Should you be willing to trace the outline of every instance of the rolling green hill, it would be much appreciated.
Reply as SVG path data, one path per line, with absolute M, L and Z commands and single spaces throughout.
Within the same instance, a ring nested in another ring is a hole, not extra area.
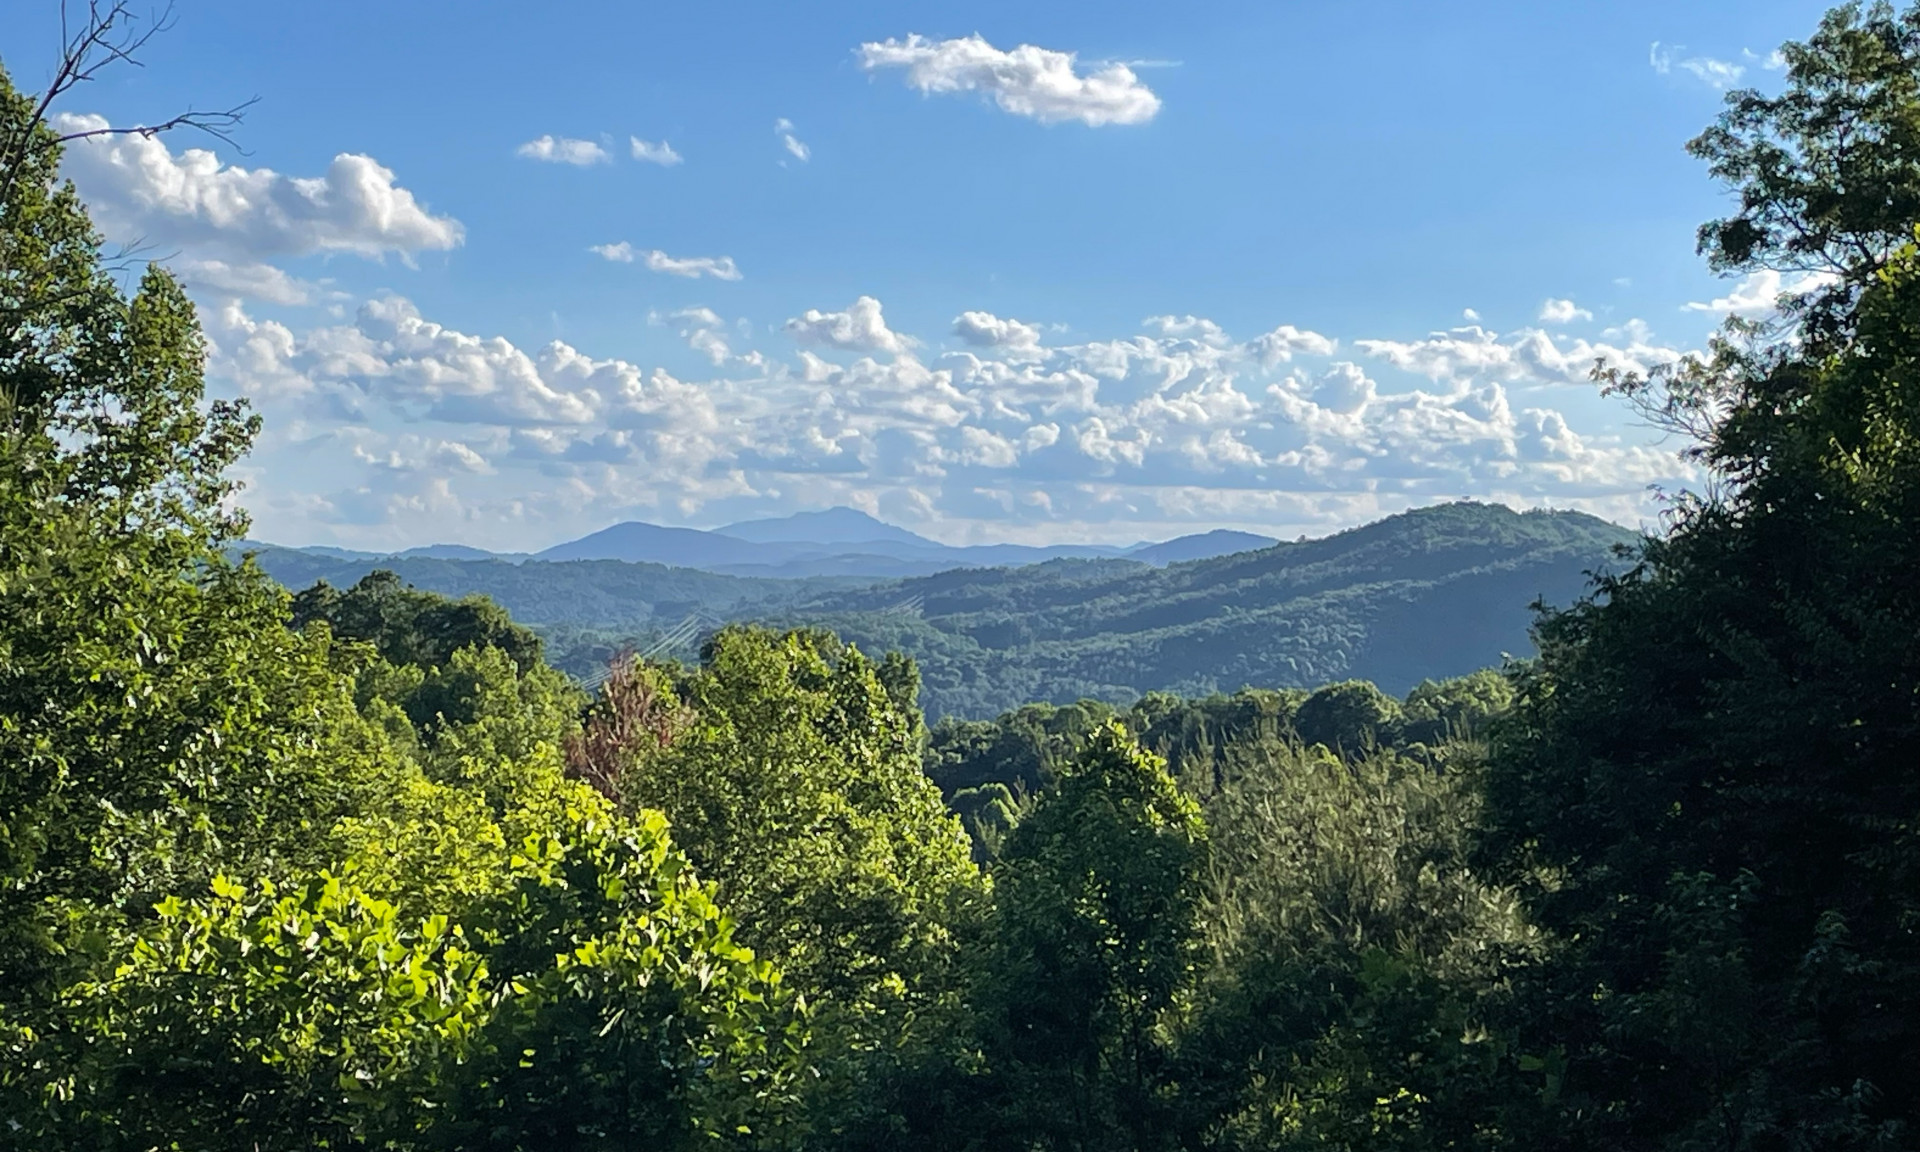
M 1423 679 L 1464 674 L 1531 651 L 1529 605 L 1537 599 L 1565 604 L 1585 588 L 1586 573 L 1616 561 L 1612 550 L 1639 537 L 1617 525 L 1576 512 L 1515 512 L 1503 506 L 1459 503 L 1413 511 L 1333 536 L 1155 569 L 1120 561 L 1060 561 L 1023 568 L 948 573 L 815 597 L 779 614 L 779 622 L 824 624 L 869 650 L 902 649 L 921 661 L 927 714 L 986 717 L 1028 701 L 1066 702 L 1086 696 L 1124 704 L 1154 689 L 1193 695 L 1246 687 L 1309 687 L 1351 677 L 1373 680 L 1392 693 L 1403 693 Z

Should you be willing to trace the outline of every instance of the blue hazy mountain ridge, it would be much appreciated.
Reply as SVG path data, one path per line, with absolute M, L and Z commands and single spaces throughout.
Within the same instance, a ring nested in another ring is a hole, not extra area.
M 783 517 L 738 522 L 712 530 L 718 534 L 759 543 L 793 543 L 823 545 L 841 545 L 885 542 L 931 548 L 943 547 L 940 543 L 851 508 L 837 506 L 824 510 L 799 513 Z
M 545 561 L 607 560 L 661 564 L 709 570 L 730 565 L 775 563 L 788 557 L 785 549 L 776 549 L 777 561 L 765 545 L 705 530 L 662 526 L 630 520 L 534 554 L 535 559 Z
M 1268 548 L 1279 542 L 1275 539 L 1250 533 L 1224 529 L 1217 529 L 1209 532 L 1179 537 L 1164 542 L 1138 545 L 1122 553 L 1126 558 L 1156 565 L 1176 563 Z
M 281 551 L 300 552 L 341 560 L 376 560 L 390 558 L 434 558 L 438 559 L 518 561 L 527 558 L 525 553 L 497 553 L 466 545 L 452 544 L 435 544 L 414 547 L 395 552 L 385 552 L 349 549 L 326 545 L 286 546 L 264 541 L 246 540 L 238 544 L 237 551 Z
M 482 560 L 497 559 L 516 560 L 525 558 L 525 554 L 502 554 L 460 544 L 436 544 L 411 548 L 395 554 L 401 557 L 414 557 L 461 560 Z
M 521 561 L 531 558 L 546 561 L 609 560 L 676 566 L 732 575 L 769 578 L 856 577 L 878 580 L 929 575 L 957 568 L 1019 566 L 1062 558 L 1131 557 L 1154 565 L 1270 545 L 1271 538 L 1222 530 L 1128 548 L 1098 545 L 946 545 L 850 508 L 840 507 L 782 517 L 741 522 L 709 530 L 626 521 L 534 554 L 502 554 L 458 544 L 434 544 L 388 553 L 309 545 L 298 550 L 342 560 L 371 560 L 385 557 Z M 243 548 L 276 549 L 278 545 L 248 541 Z
M 1161 563 L 1270 544 L 1271 539 L 1247 533 L 1211 532 L 1131 549 L 1098 545 L 947 545 L 849 508 L 839 508 L 736 523 L 711 530 L 665 527 L 638 521 L 625 522 L 535 554 L 538 560 L 618 560 L 675 565 L 740 576 L 770 577 L 861 576 L 884 579 L 929 575 L 953 569 L 1028 565 L 1056 559 L 1135 556 L 1147 563 Z

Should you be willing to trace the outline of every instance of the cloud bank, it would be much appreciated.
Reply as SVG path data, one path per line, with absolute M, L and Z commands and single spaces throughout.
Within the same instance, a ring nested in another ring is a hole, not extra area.
M 693 374 L 590 353 L 558 339 L 532 349 L 432 321 L 405 297 L 365 300 L 347 321 L 296 331 L 229 301 L 209 315 L 215 374 L 268 411 L 271 459 L 303 454 L 332 463 L 305 487 L 263 474 L 252 505 L 283 536 L 397 545 L 453 536 L 493 546 L 531 547 L 625 518 L 709 522 L 774 508 L 849 503 L 911 523 L 967 526 L 984 537 L 1147 536 L 1230 522 L 1279 534 L 1325 529 L 1459 494 L 1587 508 L 1629 517 L 1644 506 L 1646 485 L 1687 478 L 1672 452 L 1582 430 L 1551 399 L 1554 388 L 1583 383 L 1593 361 L 1645 368 L 1680 354 L 1633 335 L 1598 343 L 1528 329 L 1500 334 L 1474 325 L 1412 340 L 1340 340 L 1287 324 L 1242 339 L 1204 316 L 1152 316 L 1131 336 L 1048 345 L 1042 324 L 968 310 L 935 342 L 895 330 L 876 296 L 862 296 L 843 309 L 805 309 L 771 335 L 772 345 L 739 350 L 739 328 L 706 307 L 656 316 L 710 366 Z

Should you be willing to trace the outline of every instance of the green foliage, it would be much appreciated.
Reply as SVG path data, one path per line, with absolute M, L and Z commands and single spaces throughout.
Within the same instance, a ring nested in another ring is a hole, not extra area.
M 1212 1149 L 1449 1148 L 1493 1144 L 1511 1099 L 1533 1096 L 1501 1025 L 1503 983 L 1509 970 L 1537 955 L 1538 944 L 1512 893 L 1490 887 L 1469 865 L 1478 808 L 1477 777 L 1467 766 L 1442 769 L 1383 750 L 1344 760 L 1319 749 L 1267 743 L 1209 807 L 1214 865 L 1206 916 L 1213 960 L 1179 1051 L 1191 1139 Z
M 562 773 L 559 748 L 576 726 L 577 695 L 539 659 L 538 641 L 486 601 L 452 603 L 375 578 L 341 595 L 320 587 L 301 599 L 302 633 L 287 628 L 288 598 L 255 567 L 221 552 L 245 522 L 227 509 L 227 470 L 256 428 L 238 406 L 203 398 L 202 345 L 191 306 L 166 272 L 149 268 L 131 299 L 118 290 L 72 189 L 55 184 L 58 146 L 0 75 L 0 136 L 19 160 L 0 187 L 0 773 L 0 1145 L 31 1148 L 763 1147 L 781 1143 L 805 1049 L 806 1018 L 772 966 L 732 940 L 732 924 L 671 842 L 657 812 L 624 816 Z
M 1794 308 L 1811 332 L 1822 337 L 1848 322 L 1860 292 L 1920 223 L 1920 85 L 1920 7 L 1898 12 L 1883 0 L 1866 7 L 1854 2 L 1831 10 L 1807 42 L 1783 45 L 1788 82 L 1776 96 L 1749 89 L 1731 93 L 1719 121 L 1689 144 L 1689 152 L 1708 163 L 1713 177 L 1738 193 L 1739 209 L 1733 216 L 1701 225 L 1698 245 L 1716 271 L 1801 269 L 1829 274 L 1837 281 Z
M 1420 683 L 1401 704 L 1362 680 L 1329 685 L 1311 693 L 1299 690 L 1244 689 L 1234 694 L 1185 699 L 1169 693 L 1149 693 L 1123 713 L 1095 700 L 1067 706 L 1028 705 L 990 721 L 942 721 L 932 732 L 926 755 L 926 772 L 949 795 L 949 803 L 969 817 L 991 811 L 1000 794 L 987 789 L 996 784 L 1011 797 L 1033 793 L 1051 783 L 1058 765 L 1074 757 L 1106 722 L 1117 718 L 1146 749 L 1166 760 L 1181 788 L 1203 800 L 1221 791 L 1228 780 L 1262 764 L 1274 745 L 1307 742 L 1358 753 L 1376 745 L 1430 758 L 1481 732 L 1511 706 L 1512 688 L 1503 674 L 1485 670 L 1463 677 Z M 1004 814 L 1017 815 L 1018 803 Z
M 1528 674 L 1490 772 L 1487 852 L 1526 895 L 1529 914 L 1560 939 L 1557 961 L 1529 981 L 1528 1045 L 1564 1052 L 1567 1088 L 1556 1128 L 1589 1147 L 1906 1147 L 1920 1130 L 1920 945 L 1920 836 L 1920 658 L 1911 639 L 1920 633 L 1920 402 L 1920 259 L 1913 246 L 1913 125 L 1920 122 L 1920 9 L 1839 9 L 1807 45 L 1789 47 L 1786 92 L 1774 99 L 1734 95 L 1726 122 L 1696 145 L 1741 196 L 1741 216 L 1708 228 L 1709 249 L 1725 267 L 1772 261 L 1839 261 L 1840 287 L 1793 310 L 1802 323 L 1771 333 L 1735 325 L 1707 358 L 1648 380 L 1613 381 L 1666 421 L 1700 435 L 1694 454 L 1722 480 L 1708 496 L 1680 503 L 1671 534 L 1650 544 L 1632 572 L 1601 582 L 1594 599 L 1540 622 L 1541 660 Z
M 170 896 L 155 909 L 159 922 L 133 939 L 116 969 L 63 991 L 58 1024 L 25 1052 L 31 1068 L 45 1075 L 46 1109 L 26 1113 L 22 1144 L 96 1148 L 293 1146 L 340 1147 L 381 1126 L 382 1096 L 423 1092 L 436 1066 L 463 1050 L 489 1010 L 485 963 L 460 930 L 442 918 L 403 925 L 390 905 L 324 874 L 286 891 L 267 881 L 251 887 L 217 876 L 209 898 L 189 902 Z
M 1309 693 L 1299 690 L 1248 689 L 1226 696 L 1220 694 L 1188 701 L 1162 692 L 1144 696 L 1127 713 L 1124 720 L 1145 748 L 1166 760 L 1176 779 L 1191 793 L 1204 798 L 1220 790 L 1228 778 L 1242 770 L 1239 761 L 1246 750 L 1291 738 L 1298 709 Z
M 674 824 L 677 839 L 702 873 L 718 881 L 749 942 L 779 958 L 791 975 L 819 993 L 857 1003 L 888 990 L 953 946 L 945 921 L 978 884 L 963 835 L 920 770 L 918 717 L 901 709 L 866 657 L 823 634 L 732 628 L 712 638 L 703 665 L 686 673 L 672 689 L 693 720 L 669 740 L 644 742 L 622 772 L 615 790 L 625 804 L 661 809 Z
M 731 928 L 669 843 L 658 815 L 622 827 L 590 793 L 574 797 L 555 829 L 531 836 L 489 877 L 495 892 L 415 922 L 352 882 L 324 873 L 291 889 L 215 878 L 208 900 L 166 899 L 113 973 L 66 989 L 57 1029 L 26 1050 L 50 1104 L 18 1139 L 52 1146 L 233 1148 L 387 1146 L 467 1148 L 690 1147 L 773 1134 L 801 1036 L 772 968 L 731 942 Z
M 1485 734 L 1490 722 L 1510 711 L 1514 697 L 1513 680 L 1508 676 L 1489 669 L 1469 675 L 1438 682 L 1427 681 L 1415 687 L 1408 695 L 1403 706 L 1398 743 L 1407 746 L 1439 747 L 1451 740 L 1468 740 Z
M 148 532 L 186 548 L 243 531 L 244 519 L 222 506 L 235 487 L 223 472 L 246 451 L 259 424 L 238 403 L 204 400 L 201 337 L 191 304 L 170 274 L 150 265 L 132 298 L 121 292 L 101 257 L 99 241 L 73 189 L 56 178 L 61 150 L 51 129 L 32 123 L 32 103 L 0 69 L 0 136 L 19 159 L 0 193 L 0 431 L 7 484 L 98 515 L 98 531 L 122 538 Z
M 1028 792 L 1052 780 L 1056 763 L 1072 755 L 1116 713 L 1111 707 L 1098 701 L 1083 701 L 1071 705 L 1029 704 L 991 721 L 943 720 L 932 733 L 925 764 L 927 774 L 947 794 L 993 782 Z
M 1325 686 L 1312 693 L 1300 706 L 1294 718 L 1294 726 L 1302 741 L 1325 746 L 1338 752 L 1356 753 L 1391 740 L 1402 714 L 1400 704 L 1369 682 L 1351 680 Z
M 825 633 L 729 628 L 709 640 L 702 665 L 672 680 L 655 672 L 635 686 L 616 676 L 581 739 L 601 750 L 574 758 L 576 765 L 617 756 L 617 763 L 584 771 L 629 807 L 659 808 L 673 822 L 677 840 L 737 917 L 742 940 L 777 963 L 816 1008 L 818 1074 L 809 1106 L 823 1138 L 852 1140 L 851 1132 L 888 1124 L 872 1093 L 948 1039 L 958 991 L 954 960 L 983 888 L 964 833 L 920 768 L 923 733 L 919 715 L 902 704 L 912 699 L 911 664 L 897 660 L 878 666 Z
M 509 994 L 480 1033 L 476 1050 L 444 1083 L 439 1100 L 447 1118 L 429 1131 L 432 1147 L 502 1149 L 765 1146 L 776 1142 L 792 1108 L 805 1032 L 773 967 L 733 941 L 733 926 L 667 839 L 665 819 L 652 812 L 629 824 L 613 820 L 603 806 L 581 800 L 569 810 L 574 836 L 530 836 L 511 861 L 510 886 L 476 910 L 477 936 L 490 942 L 489 958 Z
M 329 674 L 325 640 L 302 641 L 278 626 L 284 597 L 253 567 L 226 563 L 214 548 L 245 525 L 224 503 L 233 490 L 223 471 L 246 449 L 256 425 L 237 404 L 204 400 L 201 339 L 191 306 L 166 272 L 149 267 L 131 298 L 118 289 L 74 191 L 56 181 L 59 147 L 45 127 L 30 128 L 30 102 L 0 73 L 0 137 L 21 145 L 0 203 L 0 764 L 0 1017 L 16 1015 L 64 963 L 83 963 L 87 929 L 148 907 L 169 889 L 201 885 L 222 868 L 306 861 L 333 817 L 361 803 L 384 775 L 379 734 L 361 725 L 348 697 Z
M 471 595 L 455 601 L 407 586 L 390 570 L 373 570 L 343 594 L 322 579 L 293 597 L 292 624 L 300 629 L 317 620 L 325 621 L 336 637 L 372 644 L 381 657 L 391 663 L 431 669 L 447 666 L 456 652 L 469 647 L 490 647 L 506 653 L 522 674 L 541 663 L 541 641 L 533 632 L 514 622 L 505 609 L 486 597 Z
M 1108 722 L 1013 831 L 996 866 L 994 933 L 978 1007 L 985 1025 L 985 1056 L 1002 1091 L 984 1132 L 1003 1133 L 1008 1145 L 1077 1148 L 1145 1149 L 1174 1146 L 1168 1016 L 1192 985 L 1202 961 L 1200 910 L 1207 864 L 1206 831 L 1196 803 L 1179 792 L 1161 761 L 1139 750 L 1121 726 Z
M 284 597 L 256 573 L 209 558 L 199 568 L 181 568 L 173 550 L 142 539 L 106 546 L 72 513 L 6 501 L 0 511 L 7 560 L 0 570 L 0 756 L 10 767 L 3 784 L 9 883 L 2 895 L 8 934 L 65 919 L 68 901 L 136 912 L 166 892 L 202 885 L 218 870 L 308 861 L 332 820 L 353 811 L 386 786 L 390 771 L 381 735 L 359 719 L 346 688 L 331 675 L 326 640 L 291 635 L 280 624 Z M 2 962 L 8 983 L 27 977 L 35 961 L 11 954 Z

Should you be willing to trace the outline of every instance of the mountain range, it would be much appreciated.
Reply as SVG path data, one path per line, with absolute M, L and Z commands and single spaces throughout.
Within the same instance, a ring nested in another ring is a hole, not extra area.
M 431 545 L 389 554 L 316 546 L 295 549 L 340 560 L 419 559 L 529 561 L 620 561 L 669 565 L 731 575 L 788 578 L 838 576 L 877 579 L 926 575 L 954 569 L 1024 565 L 1064 558 L 1128 558 L 1155 565 L 1270 546 L 1274 539 L 1245 532 L 1222 530 L 1124 547 L 1093 545 L 1026 546 L 1009 544 L 949 546 L 845 506 L 777 518 L 746 521 L 708 530 L 627 521 L 534 554 L 492 553 L 462 545 Z M 249 544 L 266 550 L 275 545 Z
M 1457 502 L 1416 510 L 1330 536 L 1187 560 L 1160 544 L 1161 567 L 1137 556 L 1067 557 L 1019 566 L 959 569 L 889 581 L 846 575 L 773 579 L 622 560 L 453 559 L 422 555 L 357 559 L 278 548 L 257 552 L 259 565 L 290 589 L 320 580 L 347 586 L 375 568 L 388 568 L 418 587 L 453 596 L 484 593 L 547 636 L 552 661 L 577 676 L 591 679 L 622 650 L 692 659 L 704 635 L 729 620 L 831 628 L 872 654 L 899 649 L 919 661 L 928 716 L 986 717 L 1027 702 L 1097 697 L 1124 704 L 1151 690 L 1196 694 L 1256 687 L 1309 687 L 1349 677 L 1369 679 L 1398 694 L 1425 679 L 1459 675 L 1531 652 L 1531 603 L 1568 604 L 1639 535 L 1586 514 Z M 844 517 L 828 522 L 760 522 L 736 527 L 763 539 L 728 538 L 753 549 L 779 546 L 778 535 L 814 530 L 810 544 L 848 545 L 824 538 Z
M 1596 517 L 1574 512 L 1516 512 L 1502 505 L 1454 503 L 1408 512 L 1328 537 L 1158 567 L 1121 560 L 1067 560 L 1020 568 L 951 572 L 859 589 L 822 590 L 775 617 L 777 622 L 828 627 L 868 652 L 905 651 L 919 660 L 927 714 L 987 717 L 1029 701 L 1067 702 L 1087 696 L 1124 704 L 1151 690 L 1195 696 L 1247 687 L 1311 687 L 1352 677 L 1401 695 L 1423 680 L 1459 675 L 1532 654 L 1532 603 L 1567 605 L 1589 588 L 1590 574 L 1619 564 L 1618 549 L 1637 544 L 1638 534 Z

